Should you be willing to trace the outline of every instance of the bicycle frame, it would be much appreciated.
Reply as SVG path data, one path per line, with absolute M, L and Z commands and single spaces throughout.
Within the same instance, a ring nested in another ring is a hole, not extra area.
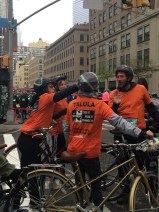
M 91 180 L 85 183 L 84 184 L 83 180 L 79 167 L 77 163 L 75 163 L 77 169 L 71 176 L 67 177 L 67 181 L 63 184 L 62 189 L 76 174 L 78 175 L 80 180 L 81 186 L 77 187 L 75 186 L 72 191 L 59 198 L 55 200 L 54 201 L 54 196 L 51 196 L 49 200 L 46 201 L 46 204 L 50 205 L 49 206 L 53 203 L 57 203 L 57 202 L 73 193 L 77 192 L 82 189 L 84 189 L 84 199 L 85 199 L 87 204 L 89 205 L 90 204 L 88 191 L 87 191 L 86 187 L 97 180 L 100 179 L 116 169 L 117 169 L 127 164 L 131 164 L 132 166 L 132 167 L 127 173 L 120 181 L 112 190 L 109 194 L 104 197 L 102 202 L 97 206 L 99 207 L 103 206 L 105 202 L 107 202 L 109 199 L 117 190 L 125 180 L 129 178 L 129 176 L 133 174 L 137 174 L 137 176 L 135 176 L 135 180 L 138 177 L 142 178 L 147 188 L 150 193 L 151 198 L 155 201 L 158 206 L 158 204 L 151 190 L 150 186 L 146 177 L 145 173 L 139 169 L 137 162 L 135 158 L 135 156 L 132 152 L 130 159 L 111 169 L 103 173 L 94 179 Z M 80 204 L 78 205 L 77 203 L 77 208 L 81 210 L 81 211 L 85 211 Z M 130 200 L 132 199 L 131 191 L 130 194 Z M 130 201 L 129 206 L 130 208 L 132 203 L 132 202 Z M 59 190 L 55 193 L 57 194 Z

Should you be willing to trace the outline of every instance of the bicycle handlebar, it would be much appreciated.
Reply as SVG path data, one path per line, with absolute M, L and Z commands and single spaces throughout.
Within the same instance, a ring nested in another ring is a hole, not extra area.
M 159 149 L 159 140 L 158 138 L 155 138 L 151 139 L 147 139 L 141 142 L 136 144 L 120 143 L 115 143 L 111 145 L 113 147 L 121 147 L 126 148 L 130 150 L 140 150 L 144 152 L 147 152 L 145 151 L 149 152 L 158 151 Z M 108 146 L 107 144 L 102 144 L 103 149 L 104 148 L 108 147 Z M 109 144 L 109 148 L 110 146 Z

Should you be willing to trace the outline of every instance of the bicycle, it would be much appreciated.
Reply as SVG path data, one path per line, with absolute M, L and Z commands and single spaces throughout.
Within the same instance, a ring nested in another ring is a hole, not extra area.
M 27 132 L 30 133 L 34 133 L 33 137 L 37 137 L 36 136 L 40 137 L 42 141 L 41 142 L 39 145 L 40 149 L 40 153 L 39 153 L 41 156 L 41 163 L 55 163 L 56 159 L 55 158 L 55 150 L 52 146 L 52 139 L 51 135 L 50 130 L 53 126 L 52 126 L 48 128 L 42 128 L 34 129 Z M 6 149 L 5 148 L 4 154 L 7 159 L 10 163 L 14 163 L 16 166 L 16 168 L 20 168 L 20 156 L 21 158 L 20 152 L 17 147 L 17 145 L 16 143 L 10 146 Z
M 129 158 L 129 153 L 127 149 L 120 148 L 118 145 L 115 149 L 112 145 L 113 143 L 108 145 L 104 143 L 103 142 L 101 149 L 102 154 L 101 155 L 101 159 L 103 162 L 101 168 L 105 171 L 117 166 L 127 159 Z M 121 178 L 121 175 L 125 176 L 126 171 L 129 170 L 129 166 L 125 164 L 125 166 L 118 168 L 120 169 L 116 169 L 111 173 L 102 179 L 102 187 L 103 191 L 107 190 L 111 190 L 113 185 L 118 183 Z M 156 173 L 157 161 L 157 157 L 159 154 L 158 150 L 154 152 L 140 152 L 140 158 L 142 158 L 143 167 L 142 167 L 145 172 L 150 170 Z M 121 197 L 123 193 L 127 190 L 129 190 L 129 181 L 125 183 L 120 187 L 120 190 L 113 195 L 115 196 L 111 196 L 110 201 L 112 201 L 116 200 Z M 119 143 L 119 142 L 126 143 L 128 143 L 127 142 L 124 137 L 123 133 L 117 130 L 110 130 L 111 133 L 117 138 L 119 138 L 119 140 L 115 140 L 114 143 Z
M 122 183 L 128 179 L 133 178 L 133 181 L 130 194 L 129 209 L 131 211 L 136 211 L 140 210 L 145 211 L 153 209 L 154 211 L 159 209 L 158 190 L 158 177 L 152 173 L 146 173 L 142 170 L 139 169 L 138 165 L 133 152 L 134 149 L 142 149 L 141 143 L 137 144 L 119 144 L 113 144 L 114 147 L 120 146 L 122 148 L 127 148 L 131 153 L 131 157 L 126 161 L 116 167 L 106 171 L 96 178 L 85 183 L 81 176 L 81 173 L 78 166 L 77 160 L 85 156 L 85 152 L 75 153 L 69 153 L 65 150 L 61 155 L 62 160 L 72 162 L 72 164 L 75 168 L 74 172 L 68 176 L 64 176 L 60 173 L 53 169 L 45 169 L 46 172 L 48 172 L 48 175 L 42 175 L 43 170 L 39 170 L 33 175 L 35 179 L 40 180 L 37 188 L 40 195 L 39 198 L 32 197 L 35 207 L 40 211 L 68 212 L 75 211 L 81 211 L 85 212 L 92 211 L 96 211 L 101 212 L 100 208 L 109 200 L 111 196 L 115 193 Z M 89 196 L 89 191 L 86 187 L 98 179 L 100 179 L 108 174 L 118 168 L 126 165 L 127 164 L 131 167 L 129 170 L 112 190 L 111 192 L 104 197 L 101 203 L 97 206 L 92 205 Z M 74 182 L 74 178 L 76 174 L 79 176 L 80 181 L 80 185 Z M 84 201 L 81 200 L 80 190 L 83 190 L 83 197 Z M 44 165 L 36 165 L 39 167 L 45 167 L 45 163 Z M 54 182 L 56 182 L 56 186 L 54 186 Z M 145 143 L 148 141 L 144 141 Z M 38 173 L 40 174 L 38 177 Z
M 46 181 L 46 179 L 49 179 L 51 184 L 53 182 L 51 169 L 54 168 L 60 168 L 61 166 L 60 164 L 52 165 L 34 164 L 31 165 L 27 167 L 23 167 L 21 171 L 19 169 L 19 176 L 16 183 L 13 182 L 12 179 L 8 178 L 0 177 L 0 211 L 7 212 L 12 212 L 20 207 L 22 209 L 26 209 L 30 207 L 30 203 L 32 203 L 32 208 L 35 209 L 35 203 L 34 205 L 35 200 L 37 204 L 37 195 L 35 199 L 35 194 L 38 195 L 39 207 L 36 203 L 36 209 L 40 210 L 38 211 L 43 211 L 41 207 L 41 201 L 42 203 L 44 197 L 42 193 L 41 193 Z M 0 144 L 0 149 L 2 149 L 7 146 L 3 143 L 1 146 Z M 37 192 L 32 193 L 30 193 L 36 189 L 37 189 Z

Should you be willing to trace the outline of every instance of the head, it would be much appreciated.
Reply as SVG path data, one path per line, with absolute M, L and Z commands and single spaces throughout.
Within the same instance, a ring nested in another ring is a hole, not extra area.
M 99 83 L 98 78 L 96 74 L 92 72 L 85 72 L 84 74 L 80 75 L 79 84 L 80 91 L 87 93 L 97 92 L 98 90 Z
M 67 77 L 65 76 L 57 76 L 55 77 L 54 77 L 52 81 L 55 89 L 57 91 L 59 91 L 66 88 L 67 86 L 66 81 Z
M 35 81 L 34 85 L 34 89 L 36 93 L 41 95 L 43 93 L 53 93 L 54 91 L 54 87 L 52 81 L 53 80 L 45 77 L 44 77 L 42 78 L 41 78 Z
M 132 68 L 126 65 L 122 65 L 118 67 L 117 66 L 116 72 L 115 72 L 118 84 L 118 90 L 122 90 L 121 91 L 126 89 L 129 86 L 133 79 L 133 75 L 134 76 Z

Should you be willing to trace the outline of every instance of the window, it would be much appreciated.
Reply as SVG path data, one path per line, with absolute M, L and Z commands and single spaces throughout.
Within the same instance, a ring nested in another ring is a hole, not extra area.
M 126 42 L 125 35 L 123 36 L 121 36 L 121 48 L 125 48 L 126 46 Z
M 80 34 L 80 41 L 84 41 L 84 34 Z
M 125 64 L 125 56 L 123 54 L 120 58 L 120 64 Z
M 99 38 L 100 40 L 103 39 L 103 30 L 99 30 Z
M 115 3 L 114 6 L 114 15 L 117 15 L 117 3 Z
M 109 43 L 109 53 L 112 53 L 113 51 L 113 42 L 111 40 Z
M 94 30 L 96 27 L 96 18 L 94 18 Z
M 104 11 L 103 14 L 103 22 L 107 21 L 106 20 L 106 11 Z
M 149 67 L 149 47 L 148 49 L 144 49 L 144 67 Z
M 130 47 L 130 33 L 126 35 L 126 47 Z
M 116 20 L 113 24 L 113 31 L 116 32 L 117 30 L 117 22 Z
M 128 27 L 131 23 L 131 14 L 129 12 L 127 15 L 127 20 L 126 18 L 127 24 Z
M 106 28 L 103 28 L 103 36 L 105 39 L 106 35 Z
M 109 9 L 109 18 L 113 17 L 112 16 L 112 6 L 110 6 Z
M 103 15 L 101 14 L 99 14 L 99 24 L 102 24 L 103 19 Z
M 117 39 L 113 40 L 113 52 L 116 52 L 117 50 L 117 40 L 115 40 Z
M 126 65 L 130 66 L 130 54 L 126 54 Z
M 106 48 L 105 50 L 105 44 L 100 46 L 99 47 L 99 56 L 105 55 L 106 51 L 105 52 Z
M 141 51 L 137 51 L 137 67 L 142 67 L 142 49 Z
M 91 25 L 91 29 L 94 29 L 94 20 L 91 20 L 91 24 L 89 25 Z
M 144 41 L 146 41 L 150 39 L 150 26 L 148 25 L 144 27 Z
M 115 58 L 113 58 L 113 73 L 116 69 L 117 65 L 117 59 Z
M 137 42 L 140 43 L 143 41 L 143 29 L 141 28 L 139 28 L 137 32 Z
M 80 46 L 80 52 L 84 52 L 84 46 Z
M 109 72 L 112 72 L 113 67 L 112 64 L 112 59 L 109 59 Z
M 125 27 L 125 17 L 121 17 L 121 29 L 124 29 Z
M 92 59 L 96 58 L 96 49 L 94 48 L 95 49 L 91 49 L 90 52 L 90 59 Z
M 110 36 L 113 32 L 113 25 L 111 24 L 109 24 L 109 34 Z

